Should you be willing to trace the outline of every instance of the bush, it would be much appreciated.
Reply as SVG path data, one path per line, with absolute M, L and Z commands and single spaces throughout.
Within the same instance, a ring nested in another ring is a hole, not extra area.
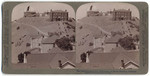
M 24 54 L 22 53 L 21 52 L 18 56 L 18 57 L 19 62 L 17 63 L 23 63 L 24 61 Z
M 56 42 L 55 42 L 58 47 L 65 51 L 69 50 L 73 50 L 73 48 L 71 44 L 71 40 L 70 39 L 66 37 L 62 37 L 61 39 L 57 39 Z
M 82 63 L 85 63 L 86 61 L 86 53 L 82 53 L 80 56 Z
M 18 30 L 21 28 L 18 26 L 17 29 Z
M 26 47 L 29 47 L 31 44 L 30 43 L 26 43 Z
M 72 42 L 75 42 L 75 35 L 72 35 L 70 38 L 71 43 Z
M 138 42 L 139 40 L 139 35 L 134 35 L 133 38 L 135 42 Z
M 136 48 L 135 44 L 134 43 L 134 39 L 131 37 L 127 36 L 125 37 L 120 39 L 119 42 L 119 43 L 124 49 L 129 50 L 135 50 Z
M 89 44 L 89 46 L 93 46 L 94 45 L 91 41 Z

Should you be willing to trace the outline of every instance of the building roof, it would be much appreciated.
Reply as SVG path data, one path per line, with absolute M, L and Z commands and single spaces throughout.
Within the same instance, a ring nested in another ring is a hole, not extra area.
M 52 36 L 47 38 L 43 40 L 42 41 L 43 44 L 48 44 L 55 43 L 56 40 L 59 39 L 59 36 L 55 35 Z
M 125 48 L 119 47 L 115 47 L 117 48 L 112 48 L 111 52 L 122 52 L 129 51 L 124 49 Z
M 62 64 L 62 68 L 63 68 L 67 65 L 71 65 L 71 66 L 75 67 L 75 64 L 72 63 L 68 61 Z
M 116 58 L 118 53 L 92 53 L 89 57 L 90 63 L 112 63 L 115 58 Z
M 122 36 L 118 34 L 114 36 L 112 36 L 112 37 L 105 40 L 105 43 L 114 43 L 118 42 L 121 37 L 122 39 Z
M 36 39 L 42 37 L 42 35 L 38 34 L 33 34 L 35 35 L 31 35 L 29 36 L 33 39 Z
M 95 48 L 89 51 L 96 53 L 100 53 L 104 52 L 104 48 L 102 47 L 99 47 Z
M 90 13 L 99 13 L 99 11 L 95 11 L 91 10 L 86 12 Z
M 101 38 L 106 36 L 106 34 L 102 33 L 93 35 L 95 38 L 96 39 Z
M 37 63 L 42 64 L 50 63 L 50 62 L 54 57 L 56 54 L 44 53 L 40 54 L 42 53 L 38 54 L 28 54 L 27 59 L 27 63 L 32 63 L 33 64 Z
M 63 53 L 65 52 L 58 47 L 55 47 L 50 50 L 48 50 L 48 53 Z
M 76 68 L 83 69 L 113 69 L 113 68 L 112 64 L 106 63 L 97 64 L 91 63 L 77 63 L 76 66 Z
M 66 57 L 61 54 L 56 54 L 52 59 L 50 62 L 51 67 L 54 68 L 59 68 L 59 64 L 58 62 L 60 59 L 62 64 L 68 61 L 69 61 Z
M 64 54 L 63 52 L 63 57 L 64 55 L 66 59 L 67 58 L 70 62 L 75 63 L 76 63 L 76 53 L 74 52 L 65 52 Z
M 129 62 L 125 64 L 125 68 L 129 66 L 129 65 L 133 65 L 137 67 L 139 67 L 139 65 L 133 62 L 129 61 Z
M 41 53 L 41 49 L 39 48 L 33 48 L 27 51 L 30 52 L 32 54 L 34 54 Z
M 74 64 L 75 64 L 75 52 L 62 52 L 60 53 L 47 53 L 33 54 L 28 54 L 27 59 L 28 64 L 43 64 L 43 65 L 47 64 L 52 68 L 58 68 L 59 66 L 58 61 L 61 60 L 62 64 L 68 61 Z
M 68 11 L 58 10 L 54 10 L 51 12 L 66 12 Z
M 93 53 L 89 55 L 89 61 L 91 62 L 87 63 L 81 63 L 77 64 L 77 68 L 84 68 L 82 69 L 86 68 L 101 69 L 119 69 L 121 66 L 121 60 L 124 60 L 125 63 L 131 62 L 135 62 L 138 66 L 139 64 L 139 52 L 137 51 L 133 51 L 129 52 L 117 52 L 113 53 L 115 52 L 111 53 Z
M 123 9 L 119 9 L 117 10 L 113 10 L 116 11 L 120 11 L 118 12 L 122 11 L 121 12 L 123 11 L 128 12 L 132 12 L 128 9 L 129 10 Z

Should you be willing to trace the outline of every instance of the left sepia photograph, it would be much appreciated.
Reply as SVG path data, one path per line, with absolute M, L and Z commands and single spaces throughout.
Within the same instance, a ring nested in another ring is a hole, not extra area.
M 63 3 L 43 3 L 39 2 L 41 3 L 22 3 L 15 6 L 12 12 L 11 25 L 11 31 L 12 31 L 11 35 L 12 39 L 11 46 L 11 59 L 12 67 L 15 68 L 43 68 L 62 69 L 73 69 L 76 67 L 75 63 L 76 59 L 75 54 L 76 53 L 75 48 L 75 23 L 76 23 L 74 10 L 70 5 Z

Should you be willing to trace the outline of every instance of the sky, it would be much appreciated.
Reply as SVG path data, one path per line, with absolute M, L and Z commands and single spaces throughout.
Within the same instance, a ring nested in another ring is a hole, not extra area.
M 16 5 L 13 9 L 12 13 L 12 17 L 11 21 L 13 21 L 19 19 L 23 17 L 24 13 L 27 9 L 28 6 L 30 6 L 30 10 L 33 11 L 41 13 L 49 11 L 52 9 L 55 10 L 64 10 L 62 11 L 67 10 L 69 13 L 69 17 L 75 18 L 75 14 L 74 10 L 70 5 L 63 3 L 51 3 L 53 2 L 49 3 L 45 3 L 39 2 L 40 3 L 36 2 L 38 3 L 23 3 Z
M 12 21 L 19 19 L 23 17 L 24 13 L 26 10 L 28 6 L 30 6 L 30 10 L 33 11 L 41 13 L 44 12 L 52 10 L 50 9 L 57 10 L 67 10 L 69 13 L 69 17 L 75 18 L 75 12 L 76 14 L 76 19 L 80 19 L 84 17 L 86 17 L 87 13 L 87 12 L 90 8 L 91 4 L 93 6 L 93 10 L 98 10 L 96 11 L 104 12 L 112 10 L 115 8 L 116 9 L 130 9 L 132 12 L 132 16 L 140 18 L 139 17 L 139 12 L 137 8 L 135 8 L 137 7 L 133 5 L 128 3 L 101 3 L 103 2 L 99 3 L 87 3 L 80 6 L 79 7 L 77 11 L 73 11 L 75 10 L 69 5 L 64 3 L 44 3 L 38 2 L 40 3 L 22 3 L 15 6 L 12 12 L 12 18 L 11 22 Z
M 110 11 L 111 9 L 111 12 L 114 8 L 117 9 L 126 9 L 126 10 L 130 9 L 132 12 L 132 16 L 140 18 L 139 17 L 139 12 L 136 6 L 133 5 L 128 3 L 104 3 L 100 2 L 102 3 L 87 3 L 83 5 L 80 6 L 77 10 L 76 15 L 76 19 L 83 19 L 81 18 L 86 17 L 87 13 L 87 11 L 89 11 L 91 4 L 93 6 L 93 10 L 94 10 L 102 12 Z

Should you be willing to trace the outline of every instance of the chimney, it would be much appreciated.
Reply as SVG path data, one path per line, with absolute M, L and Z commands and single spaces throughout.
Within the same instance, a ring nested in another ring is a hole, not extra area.
M 125 69 L 125 65 L 124 60 L 121 60 L 121 65 L 123 69 Z
M 24 63 L 27 63 L 27 60 L 26 55 L 27 57 L 26 53 L 22 54 L 24 55 Z
M 59 68 L 62 68 L 62 64 L 60 59 L 58 62 L 59 66 Z
M 117 41 L 116 46 L 117 47 L 118 47 L 119 43 Z
M 95 46 L 96 43 L 96 40 L 94 36 L 93 38 L 93 48 L 96 48 L 96 44 Z
M 89 63 L 89 56 L 87 52 L 86 55 L 86 63 Z

